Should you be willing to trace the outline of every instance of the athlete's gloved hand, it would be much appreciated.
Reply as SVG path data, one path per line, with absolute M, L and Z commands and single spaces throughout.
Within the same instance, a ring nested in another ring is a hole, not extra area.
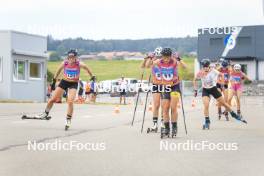
M 198 91 L 196 90 L 194 90 L 194 97 L 197 97 L 198 93 Z
M 95 75 L 91 76 L 90 82 L 92 80 L 95 80 L 96 77 L 94 76 Z
M 55 90 L 56 80 L 57 79 L 53 78 L 51 86 L 51 89 L 52 91 Z
M 173 57 L 175 57 L 177 61 L 181 61 L 182 60 L 179 54 L 180 53 L 175 52 L 174 54 L 173 52 Z

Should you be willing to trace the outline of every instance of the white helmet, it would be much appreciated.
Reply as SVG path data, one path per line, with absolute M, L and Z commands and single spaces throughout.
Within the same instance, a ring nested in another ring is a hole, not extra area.
M 239 64 L 235 64 L 234 67 L 235 70 L 241 70 L 241 65 Z
M 157 57 L 161 57 L 162 56 L 161 51 L 162 51 L 162 47 L 157 47 L 154 52 L 155 56 Z

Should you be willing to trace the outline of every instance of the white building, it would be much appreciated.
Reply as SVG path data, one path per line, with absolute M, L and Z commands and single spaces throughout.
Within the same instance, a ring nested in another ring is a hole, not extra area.
M 47 66 L 47 38 L 42 36 L 34 35 L 13 31 L 0 31 L 0 95 L 0 99 L 5 100 L 14 100 L 37 101 L 42 102 L 46 100 L 46 88 Z
M 233 64 L 241 64 L 243 71 L 248 75 L 250 79 L 255 80 L 259 80 L 263 81 L 264 79 L 264 25 L 260 25 L 256 26 L 239 26 L 216 28 L 204 28 L 198 30 L 198 62 L 196 62 L 196 72 L 199 67 L 201 59 L 207 58 L 211 60 L 212 62 L 216 62 L 219 58 L 224 58 L 228 60 L 232 61 Z

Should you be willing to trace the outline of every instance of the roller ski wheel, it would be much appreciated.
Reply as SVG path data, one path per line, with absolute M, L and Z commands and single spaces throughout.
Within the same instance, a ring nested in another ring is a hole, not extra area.
M 243 120 L 243 116 L 240 114 L 239 113 L 240 119 L 240 121 L 246 124 L 247 124 L 247 122 L 244 118 Z
M 218 120 L 221 120 L 221 114 L 218 114 Z
M 157 127 L 156 129 L 150 128 L 148 128 L 147 131 L 147 133 L 151 133 L 152 132 L 157 133 L 158 131 Z
M 174 138 L 177 136 L 177 128 L 172 128 L 172 132 L 171 137 Z
M 243 123 L 247 124 L 247 121 L 241 118 L 243 117 L 239 115 L 234 113 L 235 114 L 231 114 L 232 117 L 239 121 L 243 122 Z
M 30 116 L 24 115 L 20 118 L 23 120 L 28 120 L 26 119 L 35 120 L 47 120 L 47 121 L 51 119 L 51 116 L 39 117 L 41 116 Z
M 66 125 L 65 126 L 65 131 L 67 131 L 68 130 L 70 126 Z
M 207 130 L 205 129 L 209 130 L 210 128 L 210 122 L 205 122 L 205 124 L 203 124 L 203 130 Z
M 170 136 L 169 132 L 170 134 L 170 130 L 165 128 L 162 128 L 161 131 L 161 139 L 165 138 L 165 137 L 169 138 Z
M 154 124 L 154 126 L 150 128 L 147 129 L 147 133 L 151 133 L 152 132 L 157 133 L 158 132 L 158 128 L 157 124 Z

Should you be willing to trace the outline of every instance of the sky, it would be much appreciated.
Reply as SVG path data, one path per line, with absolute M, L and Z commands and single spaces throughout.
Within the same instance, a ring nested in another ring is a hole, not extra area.
M 197 36 L 197 29 L 204 27 L 234 26 L 249 25 L 259 25 L 264 24 L 264 13 L 263 0 L 7 0 L 9 1 L 1 0 L 0 13 L 0 30 L 15 30 L 30 33 L 44 35 L 50 34 L 57 39 L 82 37 L 83 38 L 96 40 L 107 39 L 134 39 L 157 38 L 174 37 Z

